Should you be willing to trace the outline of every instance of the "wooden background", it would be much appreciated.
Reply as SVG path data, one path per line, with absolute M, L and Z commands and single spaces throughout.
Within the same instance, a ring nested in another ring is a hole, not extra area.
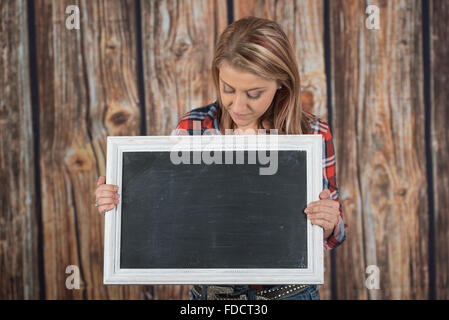
M 448 121 L 449 45 L 448 31 L 449 1 L 397 0 L 393 1 L 331 0 L 227 0 L 164 1 L 104 0 L 0 0 L 0 299 L 188 299 L 189 286 L 106 286 L 102 284 L 104 220 L 94 207 L 96 182 L 99 175 L 105 175 L 106 136 L 111 135 L 167 135 L 174 129 L 180 116 L 189 110 L 215 101 L 215 93 L 209 69 L 216 40 L 228 23 L 250 14 L 275 20 L 284 28 L 296 50 L 302 82 L 304 105 L 331 125 L 337 155 L 337 178 L 347 230 L 347 239 L 343 245 L 325 255 L 325 283 L 320 289 L 321 299 L 449 299 L 449 136 L 445 127 Z M 79 5 L 81 18 L 81 30 L 66 30 L 66 5 Z M 367 4 L 376 4 L 380 9 L 380 31 L 365 28 Z M 66 268 L 71 264 L 80 268 L 81 288 L 73 291 L 66 288 Z M 380 289 L 367 289 L 365 284 L 370 264 L 379 267 Z

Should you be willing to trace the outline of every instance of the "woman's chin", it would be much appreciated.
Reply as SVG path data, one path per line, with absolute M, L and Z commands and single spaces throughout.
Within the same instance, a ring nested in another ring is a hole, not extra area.
M 250 119 L 243 119 L 239 118 L 231 117 L 236 124 L 240 126 L 247 126 L 252 123 L 251 122 Z

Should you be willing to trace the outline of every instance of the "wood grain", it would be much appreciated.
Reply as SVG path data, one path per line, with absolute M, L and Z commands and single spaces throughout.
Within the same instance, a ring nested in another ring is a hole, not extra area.
M 346 243 L 339 251 L 337 259 L 337 290 L 339 299 L 425 299 L 428 295 L 428 223 L 424 121 L 421 14 L 421 2 L 417 0 L 393 1 L 369 1 L 380 8 L 380 30 L 370 30 L 365 27 L 366 1 L 331 1 L 331 42 L 333 109 L 334 132 L 339 160 L 336 168 L 339 173 L 342 199 L 348 231 Z M 368 290 L 365 286 L 366 268 L 371 265 L 378 266 L 380 273 L 380 288 Z
M 111 135 L 138 135 L 140 114 L 137 87 L 135 2 L 131 0 L 125 1 L 62 1 L 38 0 L 36 4 L 36 34 L 39 86 L 40 123 L 41 131 L 40 140 L 41 154 L 40 158 L 43 220 L 44 256 L 47 299 L 91 299 L 144 298 L 142 288 L 137 286 L 107 287 L 102 284 L 104 227 L 103 218 L 94 206 L 96 183 L 99 175 L 105 175 L 106 136 Z M 65 26 L 65 7 L 73 4 L 79 6 L 81 14 L 81 30 L 68 30 Z M 81 290 L 68 290 L 65 285 L 66 277 L 65 270 L 68 265 L 75 265 L 79 267 L 81 278 Z
M 1 50 L 0 61 L 0 184 L 1 188 L 0 199 L 0 299 L 39 299 L 39 290 L 38 231 L 38 224 L 35 185 L 34 155 L 31 95 L 30 90 L 28 25 L 26 0 L 16 0 L 14 1 L 0 1 L 0 46 Z
M 165 2 L 142 1 L 142 36 L 147 117 L 146 121 L 149 135 L 168 135 L 176 128 L 180 116 L 194 108 L 208 104 L 214 101 L 216 96 L 210 71 L 214 48 L 218 36 L 227 24 L 227 11 L 225 2 L 216 0 L 204 0 L 191 2 L 170 0 Z
M 448 108 L 449 94 L 448 88 L 449 78 L 449 39 L 448 32 L 449 10 L 449 3 L 446 1 L 438 1 L 432 0 L 430 4 L 431 73 L 431 81 L 430 85 L 431 103 L 430 118 L 431 116 L 431 133 L 429 142 L 431 147 L 433 168 L 432 174 L 433 178 L 434 198 L 434 219 L 435 241 L 434 245 L 435 261 L 436 299 L 449 299 L 449 276 L 448 272 L 449 252 L 449 200 L 447 195 L 449 194 L 449 168 L 448 164 L 449 154 L 449 136 L 446 126 L 449 121 L 449 112 Z
M 235 20 L 251 15 L 276 21 L 282 28 L 288 37 L 295 51 L 301 82 L 301 98 L 304 109 L 310 111 L 318 116 L 325 121 L 328 121 L 327 110 L 327 93 L 323 45 L 324 41 L 323 0 L 289 1 L 276 1 L 234 0 L 234 14 Z M 325 276 L 324 284 L 319 286 L 320 295 L 323 300 L 331 298 L 331 275 L 330 252 L 325 250 L 324 254 Z
M 225 2 L 216 0 L 204 0 L 191 2 L 170 0 L 165 2 L 147 1 L 141 1 L 142 38 L 145 88 L 147 135 L 169 135 L 177 126 L 180 116 L 194 108 L 208 104 L 214 101 L 216 96 L 211 73 L 211 65 L 215 44 L 219 35 L 227 25 L 227 8 Z M 189 299 L 188 292 L 192 286 L 155 286 L 154 299 Z

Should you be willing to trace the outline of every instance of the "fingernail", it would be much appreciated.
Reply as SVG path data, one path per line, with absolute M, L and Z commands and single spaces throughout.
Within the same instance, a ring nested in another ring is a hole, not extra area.
M 309 213 L 309 211 L 307 207 L 304 211 L 307 213 Z

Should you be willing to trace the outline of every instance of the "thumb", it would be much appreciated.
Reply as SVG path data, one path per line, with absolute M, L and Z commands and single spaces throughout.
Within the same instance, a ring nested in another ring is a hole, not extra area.
M 330 198 L 330 194 L 331 194 L 329 189 L 325 189 L 319 194 L 319 198 L 323 200 L 324 199 Z
M 106 181 L 106 177 L 104 176 L 100 176 L 97 182 L 97 186 L 101 186 L 100 185 L 105 183 Z

